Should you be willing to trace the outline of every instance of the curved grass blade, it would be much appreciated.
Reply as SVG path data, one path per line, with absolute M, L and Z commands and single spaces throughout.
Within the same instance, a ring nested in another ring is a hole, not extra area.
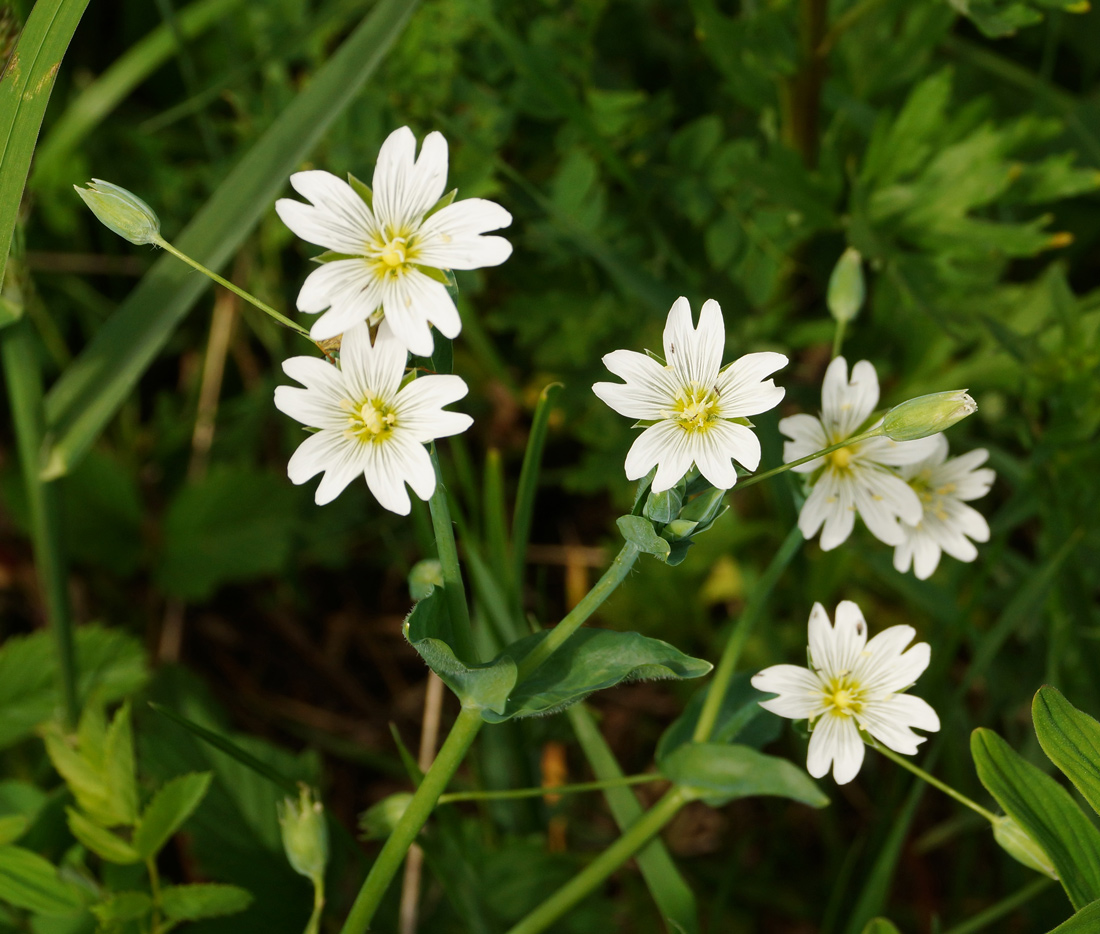
M 33 8 L 0 80 L 0 282 L 1 286 L 19 206 L 41 124 L 60 64 L 89 0 L 40 0 Z
M 1034 726 L 1041 746 L 1049 758 L 1073 783 L 1081 794 L 1094 810 L 1100 813 L 1100 722 L 1073 706 L 1055 687 L 1043 686 L 1035 696 L 1032 708 Z
M 290 175 L 376 70 L 418 4 L 418 0 L 382 0 L 234 168 L 183 232 L 173 240 L 179 249 L 214 270 L 222 267 L 256 226 Z M 161 258 L 45 397 L 47 422 L 56 439 L 49 452 L 44 473 L 51 478 L 65 474 L 80 460 L 124 401 L 208 283 L 171 256 Z

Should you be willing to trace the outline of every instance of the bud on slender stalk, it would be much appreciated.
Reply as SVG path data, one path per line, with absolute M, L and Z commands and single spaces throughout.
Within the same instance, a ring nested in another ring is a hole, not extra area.
M 1006 815 L 997 818 L 992 825 L 993 832 L 996 842 L 1010 855 L 1019 862 L 1054 879 L 1059 878 L 1050 858 L 1038 843 L 1012 818 Z
M 412 793 L 401 792 L 392 794 L 378 802 L 360 816 L 360 828 L 367 840 L 379 840 L 386 839 L 392 832 L 404 814 L 413 797 Z
M 99 179 L 93 179 L 87 188 L 74 187 L 78 194 L 99 220 L 112 231 L 135 244 L 159 243 L 161 239 L 159 219 L 150 206 L 131 192 L 121 187 Z
M 955 390 L 925 395 L 907 401 L 889 410 L 884 417 L 883 426 L 885 434 L 894 441 L 907 441 L 927 437 L 943 431 L 975 412 L 978 406 L 965 390 Z
M 319 800 L 314 801 L 311 789 L 302 785 L 299 800 L 287 797 L 278 807 L 278 814 L 284 848 L 291 866 L 298 873 L 317 882 L 323 878 L 328 856 L 328 835 L 323 806 Z
M 861 254 L 853 248 L 848 247 L 838 261 L 831 275 L 827 292 L 827 304 L 831 315 L 839 322 L 845 323 L 851 320 L 858 314 L 865 300 L 865 284 L 863 275 Z

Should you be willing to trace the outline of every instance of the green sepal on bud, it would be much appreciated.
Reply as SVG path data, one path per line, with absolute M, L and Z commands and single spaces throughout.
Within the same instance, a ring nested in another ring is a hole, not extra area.
M 862 258 L 860 252 L 849 246 L 842 254 L 831 274 L 827 292 L 827 306 L 833 318 L 839 322 L 845 323 L 856 317 L 865 300 L 865 282 L 862 267 Z
M 1024 865 L 1056 880 L 1059 878 L 1052 862 L 1041 846 L 1010 816 L 1002 815 L 993 820 L 992 825 L 993 834 L 996 841 L 1009 855 Z
M 148 204 L 128 190 L 100 179 L 92 179 L 87 188 L 74 187 L 78 194 L 100 222 L 120 236 L 135 244 L 155 244 L 161 242 L 159 218 Z
M 631 515 L 620 517 L 617 523 L 626 540 L 643 552 L 654 556 L 663 562 L 675 566 L 682 562 L 697 535 L 706 531 L 727 508 L 723 502 L 726 491 L 713 488 L 697 471 L 693 471 L 668 490 L 657 493 L 651 491 L 652 474 L 641 482 Z
M 359 824 L 364 840 L 382 840 L 389 837 L 404 814 L 413 797 L 411 792 L 399 792 L 390 795 L 375 804 L 360 815 Z
M 319 884 L 323 879 L 329 853 L 328 831 L 322 803 L 314 797 L 311 789 L 303 785 L 298 799 L 287 797 L 278 806 L 278 816 L 284 848 L 292 868 L 299 874 Z
M 920 439 L 942 432 L 976 411 L 978 406 L 966 390 L 955 390 L 920 396 L 902 403 L 889 410 L 884 417 L 883 428 L 886 436 L 897 442 Z

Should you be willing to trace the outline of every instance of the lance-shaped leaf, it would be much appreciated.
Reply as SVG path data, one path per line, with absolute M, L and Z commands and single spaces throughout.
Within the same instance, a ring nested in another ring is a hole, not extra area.
M 454 639 L 451 621 L 443 587 L 434 587 L 427 596 L 416 604 L 403 625 L 405 636 L 425 662 L 459 698 L 463 707 L 503 713 L 508 696 L 515 684 L 517 673 L 516 661 L 504 654 L 489 664 L 469 666 L 458 658 L 453 648 Z
M 71 916 L 83 910 L 83 902 L 75 885 L 64 881 L 60 878 L 57 867 L 41 856 L 29 850 L 14 846 L 0 846 L 0 901 L 42 915 L 53 917 Z
M 116 834 L 100 826 L 73 808 L 66 808 L 69 828 L 75 838 L 84 846 L 106 861 L 122 865 L 134 864 L 141 861 L 141 857 L 134 847 Z
M 702 800 L 712 807 L 717 807 L 736 799 L 753 796 L 776 796 L 785 797 L 815 807 L 823 807 L 830 801 L 805 771 L 787 760 L 766 755 L 746 746 L 709 743 L 689 743 L 678 748 L 660 762 L 661 773 L 694 798 Z
M 1048 933 L 1050 934 L 1093 934 L 1100 929 L 1100 900 L 1096 900 L 1078 911 L 1074 915 Z
M 1032 706 L 1033 722 L 1040 745 L 1051 760 L 1072 782 L 1094 810 L 1100 813 L 1100 722 L 1075 707 L 1055 688 L 1045 685 L 1036 693 Z
M 248 908 L 253 900 L 252 894 L 243 888 L 231 885 L 206 883 L 165 887 L 162 891 L 162 906 L 166 920 L 173 924 L 183 921 L 194 921 L 237 913 Z
M 106 929 L 115 924 L 123 922 L 140 920 L 151 911 L 153 904 L 151 897 L 146 893 L 138 891 L 123 891 L 110 894 L 105 901 L 91 907 L 91 911 Z
M 1100 897 L 1100 833 L 1063 787 L 1021 757 L 996 733 L 988 729 L 978 729 L 972 733 L 971 750 L 980 781 L 1001 806 L 1043 849 L 1053 864 L 1074 908 L 1079 910 Z
M 153 858 L 175 833 L 200 803 L 208 790 L 213 774 L 209 772 L 186 774 L 173 779 L 159 789 L 141 815 L 132 839 L 133 846 L 143 860 Z
M 709 662 L 688 656 L 666 642 L 629 632 L 582 628 L 576 632 L 553 654 L 513 689 L 503 710 L 483 711 L 483 718 L 490 722 L 498 722 L 519 716 L 545 715 L 559 711 L 595 692 L 626 681 L 645 679 L 685 679 L 703 676 L 713 668 Z M 511 657 L 517 665 L 547 636 L 548 632 L 540 632 L 520 640 L 506 648 L 501 658 Z

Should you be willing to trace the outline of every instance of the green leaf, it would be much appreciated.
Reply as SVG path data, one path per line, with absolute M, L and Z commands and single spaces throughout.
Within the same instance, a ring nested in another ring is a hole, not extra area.
M 119 836 L 95 823 L 73 808 L 66 808 L 69 828 L 78 841 L 88 849 L 107 861 L 122 865 L 128 865 L 141 861 L 141 856 L 133 847 Z
M 289 177 L 373 74 L 418 4 L 415 0 L 381 0 L 233 169 L 184 231 L 172 241 L 180 250 L 215 271 L 224 265 L 251 233 Z M 47 455 L 47 472 L 51 477 L 67 473 L 90 447 L 190 309 L 210 283 L 172 256 L 164 255 L 49 391 L 46 400 L 47 421 L 57 440 Z
M 166 919 L 171 922 L 192 921 L 238 913 L 249 907 L 253 900 L 252 894 L 245 889 L 232 885 L 204 883 L 191 885 L 167 886 L 162 890 L 162 908 Z
M 212 777 L 212 772 L 186 774 L 173 779 L 159 789 L 141 815 L 132 839 L 133 846 L 143 860 L 153 858 L 175 833 L 200 803 L 208 790 Z
M 459 660 L 451 647 L 454 640 L 449 612 L 442 587 L 437 587 L 416 604 L 406 620 L 403 629 L 405 636 L 425 662 L 458 696 L 464 707 L 502 713 L 517 676 L 516 662 L 506 654 L 485 665 L 468 666 Z
M 504 709 L 483 710 L 483 717 L 489 722 L 500 722 L 511 718 L 555 713 L 583 699 L 591 693 L 631 680 L 654 679 L 690 679 L 707 674 L 714 667 L 708 662 L 688 656 L 666 642 L 631 632 L 621 632 L 592 628 L 580 628 L 527 678 L 514 687 Z M 517 666 L 548 634 L 547 630 L 524 638 L 506 648 L 500 658 L 511 658 Z
M 290 558 L 298 499 L 291 487 L 275 475 L 242 468 L 225 467 L 210 472 L 204 479 L 181 489 L 168 508 L 163 529 L 164 544 L 155 572 L 159 584 L 169 593 L 184 599 L 199 600 L 209 598 L 219 586 L 232 581 L 244 580 L 278 572 Z
M 862 934 L 900 934 L 898 928 L 890 921 L 884 918 L 879 917 L 871 920 L 863 930 Z
M 105 901 L 91 907 L 91 911 L 99 921 L 105 925 L 120 922 L 140 920 L 152 909 L 153 905 L 152 899 L 147 893 L 138 891 L 124 891 L 110 894 Z
M 747 746 L 706 743 L 692 743 L 680 747 L 663 760 L 660 767 L 664 775 L 691 795 L 716 808 L 735 799 L 752 796 L 776 796 L 785 797 L 815 807 L 823 807 L 830 801 L 805 771 L 784 759 L 763 754 Z
M 642 516 L 627 515 L 619 517 L 616 521 L 621 533 L 626 541 L 634 546 L 643 553 L 652 555 L 663 561 L 667 560 L 672 550 L 669 542 L 659 536 L 654 529 L 652 521 Z
M 26 830 L 29 824 L 27 816 L 19 814 L 0 817 L 0 846 L 9 844 L 20 838 Z
M 42 121 L 62 59 L 89 0 L 39 0 L 32 9 L 0 81 L 0 174 L 0 282 L 1 286 L 22 195 Z
M 1079 909 L 1100 897 L 1100 832 L 1085 815 L 1063 787 L 1021 757 L 996 733 L 988 729 L 976 729 L 971 736 L 971 751 L 980 780 L 1001 806 L 1043 849 L 1052 862 L 1075 909 Z
M 1051 760 L 1071 781 L 1094 810 L 1100 813 L 1100 722 L 1076 708 L 1055 688 L 1045 685 L 1036 693 L 1032 707 L 1033 722 L 1040 745 Z
M 362 199 L 368 208 L 373 208 L 373 191 L 368 185 L 350 173 L 348 173 L 348 182 L 353 189 Z
M 1047 934 L 1093 934 L 1100 929 L 1100 900 L 1097 900 L 1080 909 L 1070 918 L 1052 930 Z
M 134 754 L 131 709 L 128 701 L 119 709 L 106 733 L 103 755 L 102 770 L 106 786 L 109 792 L 113 812 L 121 818 L 120 822 L 129 825 L 136 821 L 138 810 L 138 798 Z
M 71 916 L 83 910 L 83 904 L 76 886 L 61 879 L 55 866 L 46 859 L 31 851 L 15 846 L 0 846 L 0 901 L 35 913 L 53 917 Z

